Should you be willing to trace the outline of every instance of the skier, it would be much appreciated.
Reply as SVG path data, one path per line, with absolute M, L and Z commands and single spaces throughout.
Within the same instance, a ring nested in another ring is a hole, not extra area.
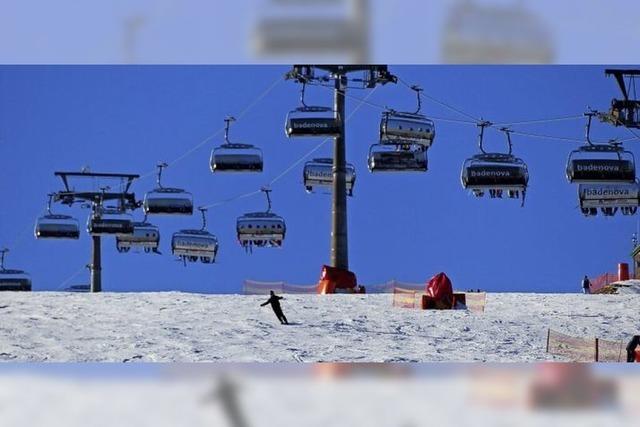
M 590 287 L 591 285 L 589 279 L 587 275 L 585 275 L 582 281 L 582 286 L 584 295 L 585 294 L 590 294 Z
M 626 348 L 627 354 L 627 362 L 632 363 L 636 361 L 636 349 L 640 344 L 640 335 L 635 335 L 628 344 Z
M 270 304 L 274 312 L 281 324 L 289 324 L 284 314 L 280 305 L 280 300 L 285 299 L 280 296 L 276 296 L 273 290 L 270 291 L 270 296 L 269 300 L 260 305 L 262 307 Z

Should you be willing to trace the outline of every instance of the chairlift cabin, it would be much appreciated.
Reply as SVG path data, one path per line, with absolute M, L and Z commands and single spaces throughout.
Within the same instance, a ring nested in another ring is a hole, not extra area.
M 268 208 L 266 212 L 256 212 L 244 214 L 237 219 L 236 228 L 238 241 L 245 250 L 251 251 L 253 246 L 260 247 L 281 247 L 285 238 L 286 230 L 286 225 L 284 219 L 280 216 L 271 212 L 271 200 L 269 194 L 271 190 L 263 188 L 267 198 Z
M 214 149 L 211 154 L 210 167 L 212 172 L 263 172 L 263 157 L 262 150 L 252 145 L 246 144 L 236 144 L 224 144 Z
M 116 235 L 116 249 L 121 253 L 126 253 L 133 249 L 143 249 L 146 254 L 151 252 L 158 253 L 158 251 L 160 240 L 160 231 L 158 227 L 150 223 L 144 221 L 142 222 L 133 222 L 133 233 L 129 234 L 120 234 Z
M 300 100 L 301 106 L 289 112 L 286 119 L 285 126 L 285 132 L 288 137 L 332 137 L 339 136 L 341 132 L 340 120 L 337 117 L 336 112 L 331 108 L 323 106 L 309 106 L 305 104 L 305 97 L 306 81 L 303 81 Z
M 317 187 L 331 190 L 333 183 L 333 159 L 329 158 L 317 158 L 310 161 L 306 162 L 303 171 L 303 180 L 306 191 L 309 193 L 313 192 Z M 350 163 L 346 163 L 346 189 L 349 196 L 353 196 L 353 188 L 355 184 L 356 174 L 354 165 Z
M 492 198 L 502 198 L 504 193 L 507 193 L 508 197 L 518 199 L 522 196 L 524 198 L 529 178 L 528 169 L 523 160 L 512 155 L 497 153 L 488 153 L 484 154 L 475 155 L 465 161 L 462 169 L 461 180 L 463 187 L 471 191 L 476 197 L 482 197 L 487 190 Z
M 130 215 L 123 212 L 118 209 L 98 208 L 89 218 L 87 226 L 87 232 L 93 236 L 106 236 L 129 235 L 133 234 L 134 230 L 133 222 Z
M 2 269 L 0 272 L 0 291 L 26 291 L 28 292 L 32 290 L 32 283 L 29 275 L 25 272 L 21 270 L 7 269 Z
M 36 239 L 79 239 L 80 233 L 79 225 L 77 220 L 70 216 L 53 214 L 49 213 L 49 214 L 39 217 L 36 223 L 34 232 Z
M 145 194 L 143 203 L 143 207 L 145 214 L 154 215 L 193 215 L 193 199 L 192 194 L 182 189 L 176 188 L 171 188 L 163 187 L 161 183 L 162 170 L 167 167 L 167 163 L 160 163 L 158 169 L 157 188 Z
M 230 123 L 236 120 L 233 116 L 225 118 L 225 127 L 224 144 L 214 149 L 211 154 L 210 163 L 210 168 L 213 173 L 218 172 L 262 172 L 263 168 L 263 157 L 262 150 L 252 145 L 248 144 L 231 143 L 229 140 L 229 133 Z
M 426 149 L 422 146 L 408 145 L 395 145 L 375 144 L 370 147 L 368 158 L 368 167 L 371 172 L 426 172 L 428 169 L 428 161 Z
M 640 204 L 640 185 L 636 182 L 632 183 L 606 184 L 580 184 L 578 187 L 578 196 L 582 213 L 586 216 L 596 216 L 599 209 L 604 216 L 613 216 L 619 211 L 624 215 L 635 215 Z
M 0 291 L 32 291 L 32 283 L 29 274 L 21 270 L 11 269 L 5 269 L 4 264 L 5 256 L 9 249 L 2 249 L 0 252 Z
M 49 200 L 47 206 L 47 214 L 44 215 L 38 218 L 35 225 L 34 234 L 37 239 L 79 239 L 80 231 L 78 221 L 73 217 L 66 215 L 59 215 L 51 213 L 51 205 L 54 194 L 49 194 Z
M 195 262 L 199 260 L 204 263 L 214 263 L 218 249 L 218 240 L 214 235 L 205 230 L 182 230 L 173 234 L 172 241 L 172 251 L 173 255 L 181 258 L 186 261 Z
M 185 262 L 196 262 L 199 260 L 203 263 L 209 264 L 215 262 L 218 249 L 218 238 L 206 230 L 206 225 L 205 208 L 200 208 L 202 215 L 203 224 L 200 230 L 185 229 L 173 234 L 172 239 L 172 251 L 173 255 L 178 257 Z
M 303 106 L 289 112 L 286 121 L 285 132 L 288 137 L 332 137 L 339 136 L 340 132 L 340 127 L 339 120 L 335 117 L 335 113 L 332 108 L 319 106 Z
M 435 138 L 435 124 L 432 120 L 421 114 L 390 111 L 385 111 L 382 115 L 380 126 L 380 140 L 382 144 L 388 143 L 391 144 L 404 144 L 409 143 L 421 145 L 429 148 L 432 144 Z
M 567 163 L 566 174 L 570 183 L 634 183 L 636 178 L 635 161 L 633 153 L 625 150 L 617 144 L 590 144 L 572 151 L 569 156 Z
M 503 198 L 505 192 L 509 199 L 522 199 L 523 206 L 529 179 L 528 167 L 525 162 L 512 154 L 512 144 L 509 130 L 505 127 L 500 130 L 505 133 L 508 146 L 508 153 L 489 153 L 485 151 L 483 144 L 484 129 L 492 124 L 488 122 L 480 122 L 479 145 L 481 153 L 473 156 L 464 161 L 461 173 L 461 181 L 463 188 L 469 190 L 477 197 L 483 197 L 487 191 L 491 198 Z

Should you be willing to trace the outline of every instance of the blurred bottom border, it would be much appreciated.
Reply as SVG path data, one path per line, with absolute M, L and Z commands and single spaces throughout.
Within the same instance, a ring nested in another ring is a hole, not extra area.
M 551 421 L 569 425 L 640 425 L 640 371 L 637 364 L 590 364 L 568 363 L 510 364 L 421 363 L 417 364 L 359 363 L 272 364 L 268 363 L 130 364 L 12 364 L 0 365 L 0 417 L 3 426 L 152 426 L 156 427 L 177 425 L 204 426 L 388 426 L 459 425 L 466 422 L 476 425 L 521 425 L 546 425 Z

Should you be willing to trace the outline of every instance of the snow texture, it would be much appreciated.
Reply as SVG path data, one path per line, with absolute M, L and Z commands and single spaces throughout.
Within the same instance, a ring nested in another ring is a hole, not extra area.
M 136 362 L 405 362 L 460 361 L 523 362 L 564 359 L 545 353 L 547 328 L 577 337 L 596 337 L 612 340 L 628 340 L 630 335 L 638 333 L 638 311 L 640 295 L 531 294 L 511 293 L 488 294 L 485 313 L 474 314 L 464 310 L 444 311 L 426 311 L 391 307 L 393 295 L 287 295 L 282 305 L 291 325 L 280 325 L 269 307 L 260 307 L 266 296 L 206 295 L 178 293 L 117 293 L 85 294 L 39 293 L 0 293 L 0 361 L 21 362 Z

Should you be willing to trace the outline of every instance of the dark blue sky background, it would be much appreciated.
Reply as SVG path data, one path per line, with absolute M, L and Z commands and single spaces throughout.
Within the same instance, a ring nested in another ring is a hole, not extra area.
M 476 153 L 477 130 L 473 125 L 436 121 L 437 138 L 429 153 L 430 171 L 423 174 L 369 174 L 365 160 L 370 145 L 376 141 L 380 110 L 364 105 L 348 123 L 348 158 L 359 171 L 354 196 L 349 202 L 350 264 L 363 284 L 379 283 L 393 278 L 420 283 L 439 271 L 446 271 L 458 289 L 481 288 L 493 291 L 576 291 L 581 276 L 614 270 L 617 262 L 628 261 L 631 237 L 637 226 L 636 217 L 583 218 L 577 207 L 576 188 L 563 177 L 567 155 L 578 143 L 514 136 L 515 153 L 528 163 L 531 177 L 525 209 L 516 202 L 473 198 L 462 189 L 459 179 L 462 160 Z M 90 240 L 84 231 L 80 241 L 35 241 L 32 224 L 45 206 L 47 192 L 62 189 L 54 170 L 77 170 L 87 165 L 95 172 L 150 173 L 158 161 L 173 161 L 222 127 L 225 115 L 238 114 L 290 67 L 286 66 L 120 66 L 36 67 L 0 67 L 0 246 L 11 247 L 7 266 L 30 271 L 36 290 L 55 290 L 90 259 Z M 321 265 L 329 259 L 330 196 L 305 194 L 301 179 L 302 163 L 273 185 L 274 211 L 286 218 L 289 233 L 282 249 L 261 249 L 248 256 L 235 240 L 235 219 L 241 213 L 265 209 L 263 196 L 253 196 L 210 210 L 209 229 L 221 239 L 217 265 L 182 265 L 170 255 L 171 232 L 199 226 L 199 217 L 149 217 L 162 228 L 162 256 L 116 253 L 114 239 L 105 239 L 103 254 L 105 291 L 178 290 L 204 292 L 237 292 L 245 278 L 306 284 L 317 281 Z M 588 106 L 604 110 L 618 93 L 614 80 L 604 77 L 604 66 L 505 67 L 391 66 L 391 70 L 408 82 L 422 85 L 426 94 L 497 123 L 581 114 Z M 222 142 L 222 134 L 167 169 L 164 185 L 183 187 L 194 193 L 196 205 L 206 205 L 260 188 L 319 143 L 318 139 L 287 140 L 283 128 L 286 112 L 298 105 L 298 85 L 283 81 L 233 126 L 231 139 L 258 145 L 264 150 L 265 170 L 263 174 L 212 175 L 208 165 L 211 148 Z M 521 131 L 580 139 L 585 131 L 583 119 L 513 127 Z M 380 87 L 369 100 L 399 109 L 414 109 L 414 94 L 400 84 Z M 595 137 L 630 137 L 624 130 L 597 123 L 594 128 Z M 427 100 L 423 111 L 438 117 L 467 119 Z M 333 95 L 325 88 L 309 89 L 308 102 L 331 104 Z M 132 187 L 140 198 L 156 185 L 151 175 Z M 490 148 L 503 149 L 503 135 L 492 130 L 486 135 Z M 84 226 L 89 211 L 58 206 L 57 212 L 75 214 Z M 88 282 L 88 274 L 84 271 L 67 284 Z M 331 144 L 327 143 L 315 155 L 330 156 Z M 350 113 L 359 101 L 350 98 L 346 104 Z M 351 91 L 352 96 L 365 97 L 365 91 Z

